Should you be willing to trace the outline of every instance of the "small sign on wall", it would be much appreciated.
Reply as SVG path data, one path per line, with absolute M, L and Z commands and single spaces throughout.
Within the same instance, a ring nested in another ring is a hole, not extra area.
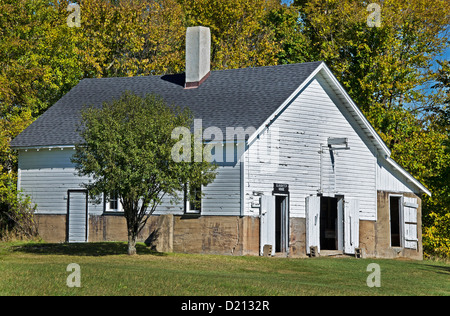
M 274 183 L 273 195 L 274 194 L 288 194 L 289 192 L 289 186 L 288 184 Z
M 260 198 L 258 197 L 257 199 L 251 202 L 251 207 L 254 208 L 260 208 L 261 204 L 260 203 Z

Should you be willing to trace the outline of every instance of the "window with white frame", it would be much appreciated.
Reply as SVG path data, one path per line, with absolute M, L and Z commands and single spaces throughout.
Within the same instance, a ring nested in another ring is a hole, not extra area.
M 106 194 L 104 199 L 105 203 L 105 211 L 108 212 L 119 212 L 123 211 L 122 206 L 119 199 L 117 194 L 111 193 L 108 199 L 106 199 Z
M 185 186 L 185 213 L 190 214 L 188 213 L 197 214 L 201 213 L 201 204 L 202 196 L 201 185 L 197 185 L 187 184 Z

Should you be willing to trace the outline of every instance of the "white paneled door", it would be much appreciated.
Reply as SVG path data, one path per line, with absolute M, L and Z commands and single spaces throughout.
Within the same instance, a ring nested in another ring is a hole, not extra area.
M 359 248 L 359 201 L 355 199 L 344 199 L 344 253 L 349 254 L 355 254 L 355 248 Z
M 275 228 L 275 224 L 276 219 L 275 214 L 275 196 L 270 196 L 263 195 L 261 198 L 261 203 L 260 226 L 260 255 L 263 255 L 264 246 L 268 245 L 272 246 L 272 250 L 271 255 L 273 256 L 275 253 L 275 245 L 276 241 Z
M 83 190 L 68 190 L 67 217 L 67 242 L 86 242 L 88 238 L 88 200 L 87 191 Z
M 310 247 L 316 247 L 320 253 L 320 203 L 321 201 L 320 196 L 307 196 L 306 199 L 306 248 L 307 254 L 310 254 Z

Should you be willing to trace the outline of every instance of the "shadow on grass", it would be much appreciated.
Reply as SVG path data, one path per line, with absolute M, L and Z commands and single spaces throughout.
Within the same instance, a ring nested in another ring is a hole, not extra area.
M 120 255 L 127 254 L 127 243 L 123 242 L 91 242 L 87 243 L 29 243 L 10 247 L 12 251 L 17 252 L 47 255 L 63 255 L 86 256 L 97 256 Z M 144 244 L 138 243 L 136 245 L 137 254 L 148 254 L 158 256 L 166 256 L 166 254 L 152 250 Z
M 437 265 L 425 264 L 424 266 L 431 271 L 441 274 L 448 275 L 446 276 L 450 276 L 450 266 L 443 266 Z

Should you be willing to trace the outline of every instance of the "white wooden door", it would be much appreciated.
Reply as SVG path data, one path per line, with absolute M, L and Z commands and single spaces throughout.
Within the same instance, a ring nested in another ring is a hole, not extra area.
M 417 227 L 417 209 L 418 207 L 417 198 L 412 198 L 404 197 L 403 202 L 403 215 L 402 219 L 403 225 L 403 244 L 404 248 L 417 249 L 418 240 Z
M 310 254 L 310 247 L 314 247 L 317 246 L 318 251 L 320 254 L 320 196 L 307 196 L 306 199 L 306 248 L 307 254 Z
M 87 192 L 82 190 L 68 190 L 68 210 L 67 221 L 68 219 L 67 228 L 67 242 L 86 242 L 88 235 L 88 211 L 87 196 Z
M 345 199 L 344 202 L 344 253 L 349 254 L 355 254 L 355 248 L 359 248 L 359 201 L 355 199 Z
M 275 220 L 276 222 L 275 213 L 275 196 L 267 196 L 263 195 L 261 198 L 261 203 L 260 226 L 260 255 L 263 255 L 263 250 L 265 245 L 272 245 L 272 251 L 271 255 L 273 256 L 275 253 Z
M 337 230 L 338 250 L 343 251 L 344 245 L 344 221 L 343 216 L 344 218 L 344 198 L 338 198 L 337 205 Z

